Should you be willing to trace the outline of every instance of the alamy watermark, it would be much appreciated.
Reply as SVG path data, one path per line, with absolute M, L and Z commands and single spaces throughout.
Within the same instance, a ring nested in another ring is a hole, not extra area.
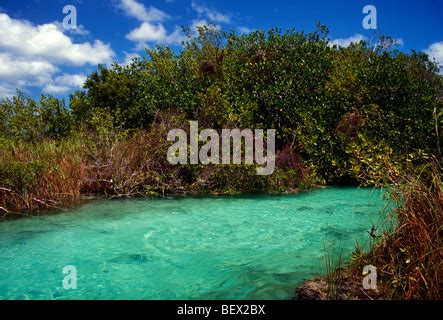
M 64 5 L 62 12 L 66 15 L 63 20 L 63 28 L 67 30 L 76 30 L 77 28 L 77 10 L 75 6 L 73 5 L 66 5 L 65 7 Z
M 377 268 L 371 265 L 366 265 L 363 269 L 363 273 L 362 271 L 363 276 L 365 276 L 362 281 L 363 288 L 366 290 L 376 290 L 377 288 Z
M 242 164 L 242 155 L 245 163 L 251 165 L 255 164 L 259 166 L 256 170 L 257 175 L 270 175 L 274 172 L 275 166 L 275 129 L 270 129 L 266 131 L 266 156 L 264 153 L 264 129 L 255 129 L 254 132 L 250 129 L 223 129 L 221 135 L 221 140 L 219 133 L 213 129 L 204 129 L 199 134 L 198 121 L 190 121 L 189 154 L 189 164 Z M 167 154 L 168 162 L 174 165 L 179 164 L 188 164 L 188 139 L 186 131 L 182 129 L 174 129 L 169 132 L 167 137 L 168 141 L 176 141 L 173 145 L 169 147 Z M 205 143 L 199 150 L 199 142 Z
M 363 9 L 362 13 L 367 14 L 364 18 L 362 22 L 362 25 L 365 30 L 372 30 L 370 29 L 376 30 L 377 28 L 377 10 L 375 6 L 373 5 L 365 5 Z
M 77 271 L 76 267 L 71 265 L 66 265 L 68 266 L 64 266 L 63 271 L 62 271 L 64 276 L 63 281 L 63 288 L 67 290 L 73 289 L 77 289 Z

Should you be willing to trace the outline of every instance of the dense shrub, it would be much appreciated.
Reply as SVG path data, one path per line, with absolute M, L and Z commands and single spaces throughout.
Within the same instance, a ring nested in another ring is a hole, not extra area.
M 439 150 L 439 115 L 441 111 L 441 80 L 436 67 L 425 54 L 414 52 L 407 54 L 391 49 L 388 38 L 382 37 L 378 46 L 374 49 L 363 42 L 345 48 L 329 46 L 328 30 L 320 25 L 318 31 L 308 34 L 291 30 L 283 32 L 274 28 L 268 32 L 258 31 L 239 36 L 234 33 L 224 34 L 209 28 L 201 28 L 199 37 L 189 41 L 179 54 L 163 47 L 147 51 L 148 57 L 137 60 L 127 67 L 116 65 L 109 68 L 102 67 L 90 76 L 85 85 L 86 93 L 77 92 L 71 99 L 73 114 L 82 119 L 92 111 L 98 109 L 112 115 L 115 125 L 126 129 L 149 128 L 157 112 L 164 110 L 182 110 L 188 119 L 197 120 L 204 126 L 218 129 L 228 127 L 277 129 L 278 148 L 282 149 L 287 143 L 297 142 L 302 159 L 323 179 L 328 183 L 358 182 L 368 166 L 355 165 L 361 156 L 349 150 L 368 146 L 367 141 L 379 146 L 370 150 L 375 157 L 382 156 L 386 150 L 392 150 L 392 156 L 403 162 L 413 153 L 438 154 Z
M 374 48 L 363 42 L 344 48 L 330 45 L 327 28 L 319 24 L 317 32 L 307 33 L 272 29 L 268 32 L 258 31 L 239 36 L 233 32 L 225 34 L 212 28 L 200 28 L 198 36 L 190 39 L 178 54 L 165 46 L 146 51 L 147 55 L 126 66 L 117 65 L 101 66 L 87 78 L 83 90 L 72 93 L 68 109 L 62 100 L 44 96 L 37 102 L 20 94 L 0 103 L 0 137 L 4 140 L 0 157 L 2 174 L 0 186 L 21 193 L 28 189 L 38 190 L 35 180 L 59 165 L 62 157 L 71 158 L 66 146 L 74 139 L 81 150 L 74 157 L 77 169 L 68 174 L 62 171 L 61 176 L 72 176 L 82 192 L 115 196 L 128 195 L 156 195 L 169 193 L 208 192 L 226 193 L 294 190 L 317 183 L 375 184 L 389 176 L 396 176 L 408 166 L 424 163 L 428 154 L 440 156 L 442 80 L 436 67 L 425 54 L 417 52 L 403 53 L 392 49 L 389 39 L 382 37 L 379 45 Z M 271 177 L 256 177 L 249 166 L 172 166 L 166 161 L 167 131 L 173 128 L 188 128 L 188 120 L 198 120 L 201 128 L 260 128 L 277 130 L 277 169 Z M 27 156 L 21 157 L 9 145 L 21 141 L 20 151 Z M 53 153 L 40 151 L 46 148 L 56 148 Z M 31 156 L 35 150 L 40 150 L 36 156 Z
M 40 141 L 32 144 L 19 141 L 0 140 L 0 204 L 1 214 L 10 211 L 25 211 L 33 209 L 57 207 L 59 202 L 68 199 L 74 199 L 80 195 L 81 183 L 84 178 L 84 169 L 82 163 L 83 148 L 78 137 L 72 136 L 67 140 L 57 143 L 53 141 Z
M 443 250 L 442 232 L 443 216 L 442 169 L 435 158 L 431 158 L 427 164 L 421 166 L 410 172 L 404 172 L 399 176 L 390 180 L 391 186 L 389 193 L 389 198 L 395 206 L 395 227 L 377 231 L 379 239 L 374 243 L 372 250 L 368 253 L 354 253 L 353 267 L 360 277 L 363 265 L 377 265 L 380 283 L 389 288 L 385 298 L 402 299 L 412 299 L 441 300 L 443 292 L 442 278 L 443 272 L 442 254 Z

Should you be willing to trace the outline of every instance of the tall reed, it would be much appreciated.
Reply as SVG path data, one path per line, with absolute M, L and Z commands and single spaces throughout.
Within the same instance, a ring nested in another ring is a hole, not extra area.
M 390 286 L 391 290 L 390 298 L 399 299 L 441 299 L 443 291 L 443 245 L 442 241 L 443 229 L 443 204 L 442 179 L 442 169 L 437 159 L 432 159 L 417 172 L 410 172 L 392 181 L 390 196 L 398 208 L 395 210 L 397 227 L 391 232 L 384 235 L 368 254 L 359 259 L 360 263 L 373 264 L 378 268 L 381 281 Z

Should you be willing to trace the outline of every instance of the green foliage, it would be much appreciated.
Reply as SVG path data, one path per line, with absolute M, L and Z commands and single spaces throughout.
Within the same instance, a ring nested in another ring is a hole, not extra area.
M 441 220 L 442 216 L 441 167 L 441 142 L 443 82 L 436 65 L 423 53 L 413 51 L 409 54 L 392 50 L 392 39 L 383 36 L 375 48 L 363 42 L 344 48 L 330 45 L 327 28 L 319 24 L 317 32 L 308 33 L 274 29 L 237 35 L 233 31 L 227 34 L 205 27 L 199 29 L 199 35 L 186 42 L 182 51 L 177 54 L 165 46 L 146 51 L 146 56 L 126 65 L 101 66 L 87 78 L 83 90 L 71 94 L 68 108 L 63 100 L 42 95 L 38 102 L 21 94 L 0 102 L 0 213 L 55 206 L 64 196 L 77 197 L 81 194 L 95 194 L 115 197 L 197 193 L 234 194 L 249 192 L 289 192 L 307 189 L 315 184 L 352 183 L 363 185 L 391 184 L 394 188 L 392 196 L 400 208 L 397 212 L 399 227 L 396 232 L 382 239 L 368 255 L 359 247 L 352 257 L 356 265 L 376 260 L 383 270 L 383 280 L 391 284 L 395 297 L 441 299 Z M 198 120 L 201 127 L 218 129 L 226 128 L 277 129 L 276 171 L 270 176 L 257 176 L 254 166 L 191 165 L 173 166 L 165 158 L 170 144 L 166 138 L 168 131 L 175 128 L 188 129 L 188 120 Z M 341 259 L 334 261 L 332 249 L 324 245 L 329 298 L 337 298 L 337 286 L 341 279 Z
M 70 112 L 62 100 L 49 96 L 49 97 L 42 95 L 38 103 L 30 98 L 26 98 L 20 92 L 11 99 L 5 99 L 0 102 L 0 137 L 30 142 L 34 142 L 43 139 L 51 139 L 58 140 L 69 136 L 73 127 L 73 120 Z
M 384 230 L 379 240 L 372 244 L 370 252 L 366 253 L 358 248 L 353 256 L 353 265 L 360 273 L 363 266 L 369 264 L 376 265 L 379 271 L 379 282 L 389 287 L 390 291 L 386 298 L 399 299 L 409 299 L 441 300 L 442 296 L 441 278 L 442 274 L 442 264 L 441 253 L 443 249 L 442 234 L 443 216 L 442 169 L 435 157 L 429 157 L 427 164 L 416 167 L 411 171 L 403 170 L 401 175 L 393 178 L 388 177 L 391 187 L 389 191 L 389 199 L 394 205 L 395 211 L 386 213 L 390 216 L 395 215 L 396 224 Z
M 233 32 L 225 34 L 208 27 L 199 29 L 199 36 L 189 40 L 178 55 L 166 46 L 147 51 L 147 57 L 135 60 L 128 66 L 123 67 L 115 64 L 109 68 L 101 66 L 98 71 L 90 75 L 85 85 L 86 92 L 75 93 L 71 98 L 71 106 L 75 118 L 82 122 L 88 117 L 92 118 L 95 110 L 102 110 L 113 117 L 113 125 L 125 129 L 148 128 L 153 121 L 157 112 L 164 110 L 182 110 L 189 119 L 198 120 L 203 126 L 219 129 L 225 127 L 260 128 L 277 128 L 278 145 L 282 146 L 289 142 L 297 144 L 304 160 L 318 176 L 330 183 L 357 182 L 366 174 L 367 165 L 357 164 L 362 159 L 358 147 L 368 147 L 367 141 L 380 146 L 367 151 L 376 159 L 390 149 L 391 155 L 401 161 L 417 150 L 437 154 L 439 129 L 438 116 L 441 112 L 441 102 L 437 99 L 442 90 L 442 80 L 437 74 L 437 68 L 424 53 L 413 52 L 408 54 L 392 50 L 392 38 L 381 37 L 379 45 L 374 48 L 363 42 L 345 48 L 329 46 L 327 28 L 319 24 L 317 32 L 309 33 L 272 29 L 268 32 L 258 31 L 239 36 Z M 360 119 L 360 123 L 352 123 L 352 115 Z M 365 140 L 356 137 L 361 133 Z
M 10 188 L 26 193 L 28 187 L 41 177 L 41 173 L 42 174 L 45 167 L 43 162 L 39 160 L 26 162 L 20 161 L 15 160 L 15 161 L 10 162 L 8 166 L 0 168 L 0 178 L 3 187 Z
M 101 66 L 87 78 L 83 90 L 72 93 L 68 109 L 62 100 L 44 96 L 37 102 L 20 94 L 0 102 L 0 138 L 10 141 L 62 143 L 79 132 L 85 152 L 82 161 L 90 175 L 85 191 L 110 194 L 156 194 L 190 192 L 206 192 L 229 193 L 262 191 L 283 192 L 307 188 L 315 183 L 362 184 L 376 184 L 396 176 L 407 167 L 425 164 L 429 155 L 442 155 L 440 147 L 443 81 L 436 66 L 425 54 L 417 52 L 403 53 L 392 49 L 392 39 L 383 36 L 375 48 L 363 42 L 344 48 L 330 45 L 327 27 L 319 25 L 317 31 L 310 33 L 272 29 L 266 32 L 260 30 L 247 34 L 223 33 L 214 28 L 204 27 L 185 43 L 182 52 L 175 52 L 165 46 L 147 50 L 145 57 L 135 59 L 128 65 Z M 166 162 L 166 151 L 169 145 L 166 139 L 167 128 L 187 128 L 187 120 L 198 120 L 201 127 L 218 129 L 226 128 L 277 129 L 277 167 L 275 173 L 267 179 L 255 176 L 253 167 L 189 166 L 173 167 Z M 10 166 L 8 176 L 15 170 L 28 177 L 27 165 L 23 167 Z M 13 161 L 0 155 L 1 161 Z M 141 142 L 149 144 L 142 148 Z

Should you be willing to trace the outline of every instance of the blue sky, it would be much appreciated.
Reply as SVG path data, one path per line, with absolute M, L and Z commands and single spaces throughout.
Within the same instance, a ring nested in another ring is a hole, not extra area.
M 354 40 L 369 39 L 380 33 L 394 37 L 398 42 L 397 48 L 408 53 L 411 49 L 425 51 L 443 65 L 443 1 L 437 0 L 412 1 L 384 0 L 342 0 L 338 1 L 300 0 L 287 1 L 281 0 L 266 1 L 236 0 L 91 0 L 30 0 L 26 1 L 0 0 L 0 97 L 11 96 L 17 87 L 33 97 L 43 93 L 64 97 L 81 87 L 86 75 L 95 70 L 98 63 L 108 64 L 115 60 L 123 64 L 132 57 L 143 54 L 143 48 L 161 44 L 171 46 L 180 51 L 182 37 L 181 26 L 193 27 L 211 23 L 224 30 L 234 29 L 239 33 L 257 29 L 268 29 L 272 27 L 291 28 L 308 32 L 315 30 L 315 22 L 319 21 L 329 27 L 331 40 L 338 44 L 345 45 Z M 365 5 L 374 5 L 377 10 L 377 30 L 365 30 L 361 24 L 365 15 L 362 11 Z M 61 25 L 66 15 L 62 12 L 64 5 L 74 5 L 77 11 L 77 30 L 67 30 Z

